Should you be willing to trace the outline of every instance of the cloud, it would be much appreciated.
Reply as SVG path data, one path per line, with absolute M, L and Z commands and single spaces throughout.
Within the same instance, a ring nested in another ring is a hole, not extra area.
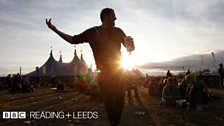
M 78 34 L 88 28 L 94 26 L 101 24 L 99 17 L 99 14 L 102 8 L 107 7 L 114 8 L 118 19 L 115 24 L 124 30 L 127 35 L 132 35 L 135 41 L 136 49 L 132 54 L 136 59 L 138 63 L 144 63 L 150 61 L 167 61 L 186 55 L 190 55 L 212 50 L 222 50 L 224 45 L 223 41 L 224 39 L 222 34 L 224 31 L 223 23 L 224 19 L 223 15 L 224 7 L 224 2 L 219 0 L 209 1 L 211 0 L 189 0 L 185 1 L 173 0 L 169 1 L 141 0 L 136 1 L 120 0 L 110 1 L 112 0 L 106 0 L 101 2 L 94 0 L 90 0 L 87 2 L 80 0 L 52 0 L 32 1 L 22 0 L 18 1 L 14 0 L 8 1 L 4 0 L 0 0 L 0 39 L 1 43 L 0 52 L 2 56 L 0 60 L 5 61 L 11 60 L 7 57 L 9 57 L 15 61 L 22 60 L 33 60 L 37 59 L 44 62 L 48 56 L 51 45 L 58 53 L 60 49 L 65 55 L 64 57 L 68 62 L 73 55 L 74 47 L 69 44 L 64 42 L 61 38 L 57 36 L 46 27 L 45 18 L 52 18 L 52 22 L 61 30 L 71 35 Z M 91 50 L 87 44 L 79 45 L 78 48 L 84 50 L 83 53 L 87 56 L 88 62 L 92 62 L 93 59 Z
M 183 65 L 186 69 L 190 69 L 194 71 L 197 70 L 198 70 L 201 68 L 205 69 L 209 69 L 218 68 L 218 64 L 220 63 L 224 63 L 224 58 L 223 53 L 224 55 L 224 50 L 217 50 L 212 52 L 216 53 L 215 54 L 215 60 L 211 54 L 211 52 L 212 51 L 201 54 L 194 54 L 177 58 L 171 61 L 159 63 L 147 63 L 140 66 L 141 68 L 146 69 L 170 69 L 181 70 L 183 69 Z

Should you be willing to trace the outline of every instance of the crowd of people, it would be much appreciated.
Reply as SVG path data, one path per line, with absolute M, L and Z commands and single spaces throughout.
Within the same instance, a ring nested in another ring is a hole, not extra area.
M 200 111 L 206 109 L 207 107 L 208 102 L 212 99 L 212 95 L 211 94 L 208 90 L 208 88 L 205 82 L 204 76 L 200 74 L 192 73 L 188 70 L 188 71 L 185 75 L 179 76 L 174 76 L 168 69 L 167 76 L 165 77 L 151 77 L 151 78 L 146 75 L 145 83 L 144 86 L 148 88 L 148 92 L 150 96 L 161 96 L 161 100 L 160 105 L 172 105 L 184 108 L 194 109 L 198 111 Z
M 34 84 L 32 83 L 30 83 L 29 78 L 24 75 L 22 76 L 18 73 L 12 76 L 11 74 L 9 74 L 4 78 L 2 86 L 2 89 L 7 89 L 9 92 L 14 93 L 29 93 L 34 91 Z
M 163 77 L 150 77 L 146 74 L 145 82 L 143 86 L 148 87 L 148 94 L 151 96 L 161 96 L 161 105 L 176 105 L 180 101 L 184 101 L 183 107 L 187 107 L 189 104 L 191 109 L 201 110 L 205 109 L 210 98 L 209 99 L 210 94 L 207 86 L 205 82 L 205 78 L 201 75 L 192 73 L 188 70 L 188 72 L 183 76 L 174 76 L 168 69 L 167 76 Z M 69 81 L 67 85 L 66 85 L 66 81 L 61 81 L 52 76 L 49 81 L 50 87 L 56 87 L 56 92 L 63 92 L 65 89 L 65 85 L 80 92 L 93 95 L 98 94 L 97 97 L 99 97 L 100 92 L 98 86 L 94 80 L 94 77 L 92 76 L 73 77 L 72 81 Z M 34 91 L 35 86 L 35 82 L 31 82 L 29 78 L 24 75 L 22 76 L 18 73 L 12 76 L 10 74 L 4 78 L 4 81 L 2 85 L 2 88 L 7 90 L 12 93 L 29 93 Z M 137 78 L 131 76 L 127 76 L 126 89 L 128 101 L 131 105 L 133 101 L 131 93 L 133 92 L 136 100 L 140 107 L 144 105 L 139 95 L 138 88 L 139 83 Z
M 16 74 L 12 74 L 14 75 L 9 74 L 5 77 L 0 78 L 0 91 L 2 90 L 7 91 L 11 93 L 29 93 L 34 92 L 35 88 L 42 87 L 47 87 L 49 88 L 56 89 L 56 92 L 64 92 L 65 90 L 65 88 L 70 89 L 74 91 L 79 91 L 79 92 L 88 94 L 88 92 L 87 87 L 88 89 L 91 85 L 90 84 L 93 78 L 91 79 L 89 78 L 92 78 L 87 75 L 85 75 L 66 77 L 57 77 L 54 75 L 53 75 L 50 77 L 29 77 L 25 75 L 21 75 L 18 73 Z

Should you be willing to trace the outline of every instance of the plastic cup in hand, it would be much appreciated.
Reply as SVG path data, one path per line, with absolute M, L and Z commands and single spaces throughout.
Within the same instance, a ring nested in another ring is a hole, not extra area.
M 135 50 L 134 49 L 133 42 L 133 38 L 131 36 L 127 36 L 124 38 L 125 44 L 125 45 L 127 49 L 128 52 L 131 53 L 131 51 Z

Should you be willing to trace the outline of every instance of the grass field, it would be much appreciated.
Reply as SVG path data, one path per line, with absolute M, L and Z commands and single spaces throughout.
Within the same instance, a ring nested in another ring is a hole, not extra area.
M 3 91 L 0 92 L 0 106 L 1 118 L 0 125 L 3 126 L 109 126 L 109 125 L 102 101 L 89 99 L 90 97 L 81 93 L 72 91 L 68 89 L 65 93 L 57 93 L 53 90 L 47 87 L 41 87 L 36 89 L 34 93 L 25 93 L 21 94 L 15 93 L 10 93 Z M 147 108 L 147 113 L 144 115 L 136 115 L 135 113 L 140 109 L 137 104 L 137 103 L 133 97 L 133 104 L 128 104 L 127 100 L 125 101 L 125 105 L 122 116 L 120 126 L 224 126 L 224 100 L 214 100 L 209 103 L 207 110 L 202 111 L 188 110 L 175 107 L 163 106 L 159 106 L 160 98 L 158 97 L 154 97 L 148 96 L 146 89 L 139 88 L 139 94 L 144 104 L 145 108 Z M 61 111 L 65 112 L 88 111 L 98 111 L 98 119 L 57 119 L 28 119 L 30 118 L 22 119 L 2 119 L 2 111 L 25 111 L 29 114 L 30 111 L 55 111 L 53 112 Z M 216 88 L 218 89 L 208 89 L 212 92 L 224 98 L 224 89 Z

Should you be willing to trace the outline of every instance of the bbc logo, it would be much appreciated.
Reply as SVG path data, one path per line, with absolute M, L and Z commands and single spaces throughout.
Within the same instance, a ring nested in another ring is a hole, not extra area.
M 10 112 L 8 111 L 4 112 L 3 113 L 3 119 L 26 119 L 26 112 L 20 111 L 19 112 L 13 111 Z

